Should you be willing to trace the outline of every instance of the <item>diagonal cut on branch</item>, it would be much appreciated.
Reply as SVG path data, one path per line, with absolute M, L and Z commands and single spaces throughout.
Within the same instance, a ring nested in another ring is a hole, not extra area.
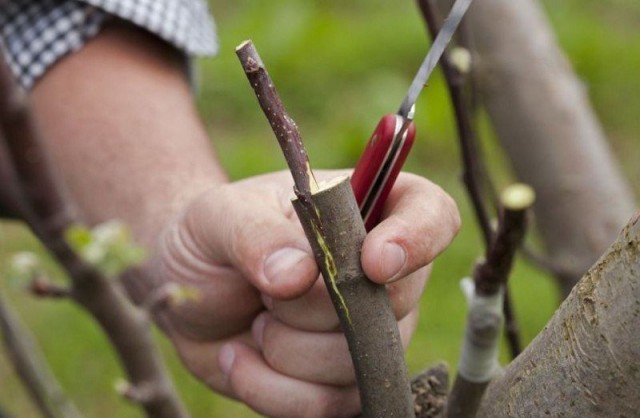
M 373 283 L 365 276 L 360 263 L 360 253 L 366 232 L 348 177 L 339 178 L 321 187 L 314 186 L 313 177 L 300 136 L 292 120 L 288 117 L 265 68 L 252 43 L 248 41 L 241 44 L 236 51 L 261 106 L 277 137 L 294 178 L 297 199 L 293 204 L 310 244 L 346 336 L 354 366 L 360 392 L 363 417 L 404 417 L 413 416 L 414 406 L 401 341 L 396 321 L 384 286 Z

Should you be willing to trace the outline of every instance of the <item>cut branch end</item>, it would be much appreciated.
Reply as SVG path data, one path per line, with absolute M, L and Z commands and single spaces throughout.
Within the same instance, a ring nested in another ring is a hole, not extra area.
M 523 183 L 516 183 L 506 188 L 501 195 L 501 201 L 506 210 L 519 211 L 525 210 L 531 207 L 535 201 L 535 193 L 532 187 Z

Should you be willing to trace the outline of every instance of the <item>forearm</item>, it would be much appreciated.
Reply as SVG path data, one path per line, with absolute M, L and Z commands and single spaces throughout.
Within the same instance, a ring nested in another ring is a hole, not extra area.
M 167 220 L 187 202 L 207 188 L 227 180 L 217 162 L 193 103 L 193 98 L 183 68 L 183 59 L 175 50 L 143 31 L 118 23 L 106 28 L 79 52 L 60 61 L 35 86 L 31 95 L 34 108 L 57 166 L 72 199 L 86 222 L 93 223 L 115 218 L 125 221 L 132 229 L 137 240 L 146 246 L 153 247 L 158 234 Z

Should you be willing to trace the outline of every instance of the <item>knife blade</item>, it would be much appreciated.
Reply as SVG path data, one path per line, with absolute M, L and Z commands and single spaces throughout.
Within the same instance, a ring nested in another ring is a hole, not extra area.
M 456 0 L 448 16 L 421 65 L 397 113 L 383 116 L 379 122 L 355 168 L 350 181 L 367 231 L 371 230 L 379 221 L 384 204 L 413 144 L 415 137 L 415 125 L 413 121 L 416 100 L 423 89 L 470 5 L 473 0 Z

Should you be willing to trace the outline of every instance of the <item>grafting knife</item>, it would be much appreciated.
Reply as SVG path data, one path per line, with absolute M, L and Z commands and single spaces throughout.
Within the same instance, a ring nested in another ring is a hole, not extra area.
M 415 107 L 415 102 L 445 50 L 464 15 L 473 0 L 456 0 L 444 24 L 433 43 L 431 48 L 420 67 L 397 113 L 383 116 L 377 126 L 355 168 L 351 180 L 351 184 L 367 231 L 371 230 L 379 221 L 384 203 L 406 159 L 415 137 L 415 126 L 413 122 Z

